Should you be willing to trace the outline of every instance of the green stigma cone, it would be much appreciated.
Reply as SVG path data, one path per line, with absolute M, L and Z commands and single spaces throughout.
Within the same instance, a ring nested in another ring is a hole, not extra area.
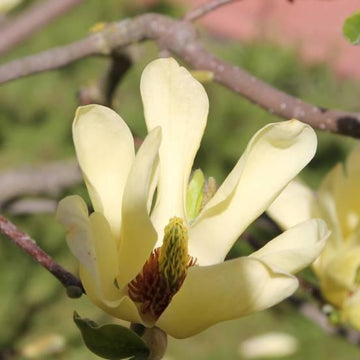
M 183 280 L 186 275 L 189 261 L 188 252 L 188 234 L 186 226 L 184 224 L 182 218 L 174 217 L 170 219 L 169 223 L 165 228 L 164 233 L 163 246 L 162 244 L 159 260 L 159 271 L 167 282 L 170 288 L 177 287 L 179 282 Z

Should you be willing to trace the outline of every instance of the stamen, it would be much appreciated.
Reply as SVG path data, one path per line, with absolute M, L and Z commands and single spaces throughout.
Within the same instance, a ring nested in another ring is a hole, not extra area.
M 130 298 L 135 302 L 140 303 L 140 311 L 144 314 L 149 314 L 152 318 L 157 319 L 163 312 L 170 303 L 172 298 L 181 287 L 187 274 L 187 269 L 192 266 L 196 265 L 196 260 L 188 255 L 187 243 L 188 239 L 187 230 L 181 219 L 177 218 L 172 218 L 166 227 L 164 233 L 164 240 L 161 248 L 156 248 L 151 254 L 140 273 L 128 285 L 128 293 Z

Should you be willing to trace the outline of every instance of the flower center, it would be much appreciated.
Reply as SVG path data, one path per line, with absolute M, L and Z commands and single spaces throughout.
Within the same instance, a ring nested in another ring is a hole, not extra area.
M 172 298 L 180 288 L 184 281 L 187 274 L 187 269 L 196 264 L 196 260 L 188 255 L 188 231 L 181 218 L 173 217 L 164 230 L 164 234 L 163 245 L 152 252 L 149 258 L 143 267 L 142 271 L 128 285 L 128 292 L 130 297 L 133 301 L 141 304 L 140 309 L 143 314 L 149 314 L 152 318 L 157 319 L 163 312 L 170 303 Z

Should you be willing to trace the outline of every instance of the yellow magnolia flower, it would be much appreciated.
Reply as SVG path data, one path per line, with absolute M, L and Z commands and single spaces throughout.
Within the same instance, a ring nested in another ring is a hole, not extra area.
M 277 332 L 270 332 L 264 334 L 255 336 L 247 339 L 240 344 L 238 348 L 238 353 L 242 358 L 249 359 L 258 359 L 287 357 L 294 354 L 298 351 L 299 347 L 299 343 L 297 339 L 293 336 L 289 334 L 285 333 Z
M 0 14 L 5 14 L 20 4 L 23 0 L 0 0 Z
M 70 196 L 60 202 L 57 215 L 66 228 L 69 247 L 80 262 L 80 276 L 89 297 L 96 305 L 115 317 L 150 327 L 155 325 L 176 338 L 191 336 L 221 321 L 232 319 L 265 309 L 279 302 L 294 292 L 298 284 L 297 279 L 291 274 L 312 263 L 323 247 L 328 230 L 322 220 L 310 220 L 284 233 L 250 256 L 224 262 L 225 256 L 239 236 L 269 205 L 286 185 L 313 157 L 316 147 L 316 135 L 310 127 L 296 120 L 266 126 L 253 137 L 243 155 L 216 193 L 201 209 L 190 216 L 186 202 L 191 167 L 206 125 L 208 110 L 208 99 L 203 86 L 172 58 L 155 60 L 146 67 L 141 77 L 141 91 L 148 134 L 135 156 L 132 134 L 124 121 L 114 111 L 99 105 L 80 107 L 77 111 L 73 125 L 73 136 L 77 157 L 95 210 L 89 217 L 86 203 L 78 196 Z
M 332 233 L 322 253 L 313 265 L 314 270 L 320 281 L 320 286 L 323 296 L 340 311 L 340 321 L 350 323 L 360 330 L 360 187 L 360 148 L 358 145 L 348 156 L 345 167 L 340 162 L 324 178 L 318 191 L 314 192 L 300 182 L 292 181 L 270 208 L 269 213 L 276 222 L 285 229 L 314 216 L 318 216 L 326 220 Z

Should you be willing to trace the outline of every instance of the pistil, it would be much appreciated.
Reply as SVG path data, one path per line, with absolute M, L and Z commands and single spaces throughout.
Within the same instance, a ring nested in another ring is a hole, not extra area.
M 144 314 L 148 314 L 156 320 L 163 312 L 170 303 L 172 298 L 181 287 L 186 277 L 188 268 L 196 264 L 196 259 L 192 258 L 188 253 L 188 236 L 187 229 L 182 219 L 175 217 L 169 220 L 169 224 L 165 227 L 163 245 L 153 251 L 137 277 L 128 284 L 128 292 L 131 299 L 140 304 L 140 311 Z

